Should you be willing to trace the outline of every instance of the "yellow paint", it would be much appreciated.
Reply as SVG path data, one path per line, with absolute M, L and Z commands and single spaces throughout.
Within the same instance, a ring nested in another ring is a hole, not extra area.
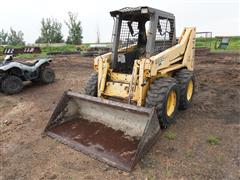
M 129 94 L 129 84 L 122 83 L 112 82 L 108 82 L 107 81 L 105 90 L 103 94 L 106 96 L 116 97 L 127 98 Z
M 112 81 L 123 82 L 130 83 L 132 76 L 131 74 L 116 73 L 112 72 L 110 74 L 109 72 L 110 78 Z
M 144 95 L 143 87 L 145 83 L 144 80 L 145 80 L 144 73 L 144 68 L 145 66 L 144 61 L 139 61 L 140 65 L 139 72 L 139 83 L 138 81 L 139 96 L 137 101 L 137 105 L 139 106 L 143 105 L 143 93 Z
M 191 71 L 193 70 L 194 66 L 194 57 L 195 39 L 195 35 L 196 29 L 191 27 L 186 27 L 183 31 L 181 35 L 177 44 L 160 53 L 149 58 L 142 57 L 134 61 L 133 70 L 131 74 L 127 74 L 114 72 L 110 67 L 110 63 L 112 54 L 111 52 L 97 57 L 94 60 L 94 69 L 98 74 L 98 97 L 103 97 L 107 96 L 112 97 L 118 97 L 122 98 L 127 99 L 128 103 L 135 102 L 139 106 L 144 106 L 147 93 L 149 88 L 151 84 L 156 78 L 161 77 L 171 77 L 173 73 L 177 70 L 182 68 L 186 68 Z M 171 114 L 173 108 L 174 100 L 169 100 L 171 105 L 169 107 L 168 114 Z M 132 51 L 138 47 L 135 45 L 127 49 L 127 52 Z M 189 85 L 189 98 L 191 99 L 192 94 L 190 89 L 193 85 Z M 126 51 L 126 49 L 122 48 L 124 49 L 119 49 L 119 53 Z
M 174 112 L 176 107 L 177 97 L 176 92 L 175 90 L 171 90 L 168 96 L 167 103 L 167 114 L 170 118 L 172 116 Z
M 129 86 L 129 90 L 128 103 L 130 103 L 132 101 L 137 101 L 139 93 L 138 92 L 138 88 L 136 88 L 137 86 L 137 78 L 139 66 L 137 61 L 139 60 L 135 60 L 134 63 L 133 70 L 131 76 L 131 80 Z
M 194 39 L 195 37 L 195 28 L 185 28 L 182 34 L 178 44 L 177 44 L 158 54 L 149 58 L 153 61 L 151 69 L 151 76 L 156 76 L 156 75 L 160 70 L 164 69 L 171 68 L 171 66 L 178 62 L 182 64 L 183 67 L 187 67 L 189 70 L 193 70 L 192 66 L 193 62 L 194 48 L 193 50 L 195 43 Z M 188 61 L 186 59 L 184 62 L 185 57 L 190 57 Z
M 190 101 L 192 97 L 193 93 L 193 82 L 194 81 L 190 80 L 187 87 L 187 100 Z
M 98 78 L 98 97 L 102 97 L 101 96 L 105 89 L 106 83 L 107 74 L 110 66 L 110 64 L 103 60 L 101 60 L 99 61 L 100 67 L 99 65 L 98 73 L 100 76 Z
M 168 73 L 173 72 L 178 69 L 185 67 L 183 64 L 175 64 L 169 67 L 170 68 L 165 68 L 161 70 L 158 71 L 158 73 L 159 73 L 163 76 Z

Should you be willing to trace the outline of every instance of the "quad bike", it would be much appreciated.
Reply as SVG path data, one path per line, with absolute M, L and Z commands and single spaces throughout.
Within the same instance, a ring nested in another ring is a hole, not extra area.
M 151 147 L 158 138 L 162 128 L 165 128 L 176 122 L 176 114 L 179 109 L 187 109 L 191 104 L 194 92 L 194 75 L 195 27 L 185 27 L 177 42 L 175 27 L 175 18 L 173 14 L 163 11 L 148 7 L 137 7 L 135 8 L 127 7 L 122 9 L 109 12 L 114 19 L 112 51 L 103 55 L 99 56 L 94 59 L 94 73 L 87 83 L 84 94 L 75 93 L 70 91 L 66 91 L 54 111 L 50 120 L 45 129 L 44 133 L 75 149 L 123 170 L 130 171 L 142 157 Z
M 24 86 L 23 81 L 41 82 L 46 84 L 53 83 L 55 79 L 55 75 L 54 71 L 50 68 L 49 67 L 51 60 L 47 58 L 32 60 L 34 61 L 20 62 L 13 61 L 13 56 L 11 55 L 7 55 L 2 63 L 0 63 L 0 89 L 3 93 L 8 94 L 14 94 L 18 93 L 22 90 Z

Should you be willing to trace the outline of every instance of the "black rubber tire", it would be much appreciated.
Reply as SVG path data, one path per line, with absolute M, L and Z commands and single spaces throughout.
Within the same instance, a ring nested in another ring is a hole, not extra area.
M 2 90 L 2 86 L 1 88 L 2 84 L 2 80 L 0 80 L 0 92 L 4 92 Z
M 161 128 L 167 128 L 170 124 L 175 123 L 176 119 L 176 114 L 178 110 L 179 100 L 179 90 L 177 85 L 177 81 L 173 78 L 168 78 L 162 77 L 157 79 L 150 85 L 150 86 L 149 90 L 148 90 L 146 98 L 145 107 L 156 107 L 157 114 L 158 118 Z M 173 89 L 176 93 L 176 105 L 174 111 L 171 116 L 168 116 L 167 114 L 167 110 L 166 105 L 167 107 L 167 101 L 169 94 Z
M 42 69 L 41 68 L 40 75 L 40 82 L 47 84 L 53 83 L 55 80 L 55 74 L 53 69 L 47 67 Z
M 40 81 L 40 79 L 38 78 L 34 79 L 32 79 L 31 82 L 34 83 L 39 83 Z
M 23 88 L 23 82 L 19 77 L 12 75 L 8 75 L 10 76 L 7 76 L 2 80 L 1 85 L 1 89 L 3 92 L 3 93 L 11 95 L 11 94 L 15 94 L 21 92 Z
M 186 69 L 181 69 L 175 73 L 174 78 L 177 80 L 180 92 L 180 98 L 179 105 L 179 109 L 183 110 L 187 109 L 190 105 L 192 101 L 194 95 L 195 87 L 195 79 L 194 74 L 193 72 Z M 187 88 L 190 80 L 192 80 L 193 84 L 193 92 L 192 96 L 190 100 L 187 99 Z
M 95 73 L 91 75 L 91 77 L 87 83 L 85 89 L 85 94 L 88 95 L 92 96 L 97 97 L 97 91 L 98 79 L 98 75 L 99 74 Z

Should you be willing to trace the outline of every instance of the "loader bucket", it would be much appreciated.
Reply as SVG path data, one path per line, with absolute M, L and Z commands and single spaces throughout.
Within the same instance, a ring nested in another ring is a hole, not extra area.
M 69 146 L 90 156 L 122 170 L 129 171 L 133 168 L 143 155 L 154 143 L 157 138 L 160 131 L 160 128 L 155 109 L 145 108 L 94 97 L 71 92 L 70 90 L 64 93 L 44 131 L 45 134 Z

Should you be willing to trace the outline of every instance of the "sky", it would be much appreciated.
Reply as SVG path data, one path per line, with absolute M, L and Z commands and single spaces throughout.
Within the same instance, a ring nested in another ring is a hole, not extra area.
M 100 42 L 107 42 L 111 41 L 112 28 L 113 24 L 113 20 L 109 13 L 110 11 L 119 9 L 125 7 L 148 6 L 165 11 L 173 13 L 176 19 L 176 26 L 177 36 L 180 35 L 184 27 L 191 26 L 195 26 L 198 32 L 203 31 L 212 31 L 214 36 L 226 35 L 231 36 L 240 35 L 240 0 L 117 0 L 87 0 L 83 1 L 79 0 L 14 0 L 8 1 L 4 0 L 0 0 L 0 30 L 3 29 L 8 32 L 11 27 L 16 30 L 21 30 L 24 34 L 24 38 L 27 43 L 33 43 L 39 37 L 41 25 L 40 23 L 41 19 L 50 17 L 56 19 L 63 24 L 62 31 L 66 40 L 68 29 L 64 23 L 68 18 L 68 12 L 70 11 L 78 14 L 78 19 L 82 22 L 83 34 L 83 43 L 93 43 L 97 41 L 97 32 L 99 28 Z

